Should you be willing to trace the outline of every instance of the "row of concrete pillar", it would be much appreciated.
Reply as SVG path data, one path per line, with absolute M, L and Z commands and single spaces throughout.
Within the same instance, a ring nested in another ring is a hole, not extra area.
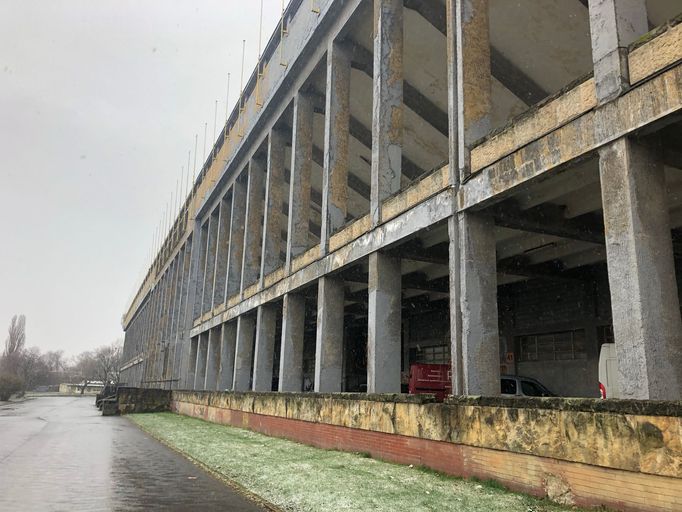
M 653 151 L 624 138 L 599 150 L 614 326 L 625 395 L 637 398 L 680 398 L 680 320 L 662 166 Z M 221 204 L 195 232 L 199 238 L 193 319 L 238 295 L 283 264 L 285 276 L 291 271 L 293 259 L 309 248 L 310 192 L 313 102 L 303 88 L 294 95 L 291 172 L 289 180 L 287 243 L 282 263 L 280 214 L 284 203 L 284 135 L 275 128 L 269 134 L 266 166 L 252 157 L 243 178 L 236 178 Z M 499 358 L 494 223 L 483 213 L 464 211 L 449 219 L 453 391 L 458 394 L 499 394 Z M 469 174 L 469 145 L 490 130 L 491 88 L 487 0 L 448 0 L 449 53 L 450 183 L 456 190 Z M 403 0 L 375 0 L 374 81 L 370 218 L 374 227 L 380 223 L 382 201 L 400 188 L 402 146 Z M 198 388 L 271 389 L 277 307 L 266 304 L 194 339 L 189 354 L 188 382 Z M 347 216 L 350 59 L 342 41 L 331 41 L 328 46 L 324 160 L 320 254 L 327 254 L 330 235 L 342 226 Z M 392 392 L 400 390 L 400 351 L 401 277 L 399 260 L 380 252 L 369 255 L 368 392 Z M 596 88 L 599 104 L 610 101 L 628 87 L 625 53 L 628 44 L 647 30 L 645 0 L 589 0 Z M 343 283 L 333 275 L 319 279 L 315 379 L 315 391 L 340 391 L 343 337 Z M 301 389 L 303 337 L 305 309 L 303 296 L 291 292 L 283 296 L 279 390 L 288 391 Z
M 257 308 L 255 314 L 240 315 L 237 319 L 205 332 L 192 340 L 190 356 L 190 366 L 195 389 L 221 389 L 269 391 L 272 385 L 277 316 L 279 312 L 279 304 L 266 304 Z M 400 392 L 401 350 L 401 275 L 399 259 L 377 252 L 369 256 L 368 392 Z M 324 276 L 318 281 L 314 391 L 320 392 L 342 392 L 344 333 L 344 281 L 338 276 Z M 282 321 L 280 350 L 279 391 L 301 391 L 303 386 L 303 347 L 305 320 L 305 298 L 302 294 L 290 293 L 284 295 L 281 309 Z

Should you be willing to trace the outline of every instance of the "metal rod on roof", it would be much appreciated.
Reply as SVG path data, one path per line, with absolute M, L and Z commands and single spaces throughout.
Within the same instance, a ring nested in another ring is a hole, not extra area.
M 186 183 L 185 198 L 187 199 L 189 191 L 190 168 L 191 154 L 191 150 L 189 150 L 188 153 L 188 159 L 187 170 Z
M 280 42 L 279 46 L 280 62 L 280 66 L 286 67 L 287 65 L 283 60 L 284 36 L 288 33 L 288 29 L 285 25 L 285 9 L 284 0 L 282 0 L 281 5 L 281 10 L 280 33 Z
M 218 105 L 218 101 L 216 98 L 215 102 L 214 115 L 214 125 L 213 140 L 215 143 L 216 138 L 217 122 L 217 113 Z
M 194 184 L 196 180 L 196 165 L 197 152 L 198 138 L 198 134 L 195 134 L 195 138 L 194 159 L 193 180 L 192 189 L 194 189 Z
M 225 119 L 226 123 L 227 123 L 229 116 L 229 104 L 230 84 L 230 79 L 231 73 L 228 72 L 227 77 L 227 81 L 226 102 L 226 112 Z
M 206 151 L 207 131 L 207 122 L 205 122 L 204 128 L 204 132 L 203 151 L 203 160 L 205 163 L 206 159 Z
M 240 137 L 244 135 L 242 131 L 243 126 L 241 116 L 244 107 L 243 100 L 243 95 L 244 91 L 243 86 L 244 73 L 245 53 L 245 45 L 246 41 L 244 38 L 242 48 L 242 62 L 241 69 L 240 86 L 239 109 L 239 125 L 238 134 Z
M 261 53 L 262 43 L 262 35 L 263 13 L 263 0 L 261 0 L 260 3 L 259 35 L 258 44 L 258 65 L 260 66 Z
M 184 166 L 185 165 L 181 166 L 181 171 L 180 188 L 179 192 L 182 198 L 181 200 L 179 197 L 179 213 L 182 209 L 182 204 L 186 195 L 186 194 L 182 187 L 184 186 L 185 179 L 184 170 Z
M 242 56 L 240 86 L 240 108 L 241 106 L 241 100 L 243 93 L 243 77 L 244 73 L 245 51 L 245 45 L 246 41 L 244 38 L 242 48 Z
M 172 215 L 172 222 L 171 227 L 172 225 L 172 231 L 174 231 L 176 226 L 177 214 L 177 206 L 179 199 L 179 189 L 180 179 L 176 177 L 176 184 L 174 200 L 172 207 L 173 214 Z

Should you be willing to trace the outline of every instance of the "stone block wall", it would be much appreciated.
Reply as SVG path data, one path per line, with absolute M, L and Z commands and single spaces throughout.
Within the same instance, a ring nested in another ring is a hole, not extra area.
M 557 501 L 585 506 L 605 506 L 618 510 L 682 510 L 682 402 L 601 401 L 589 399 L 564 399 L 454 398 L 441 404 L 424 395 L 311 394 L 293 393 L 248 393 L 172 391 L 172 411 L 214 422 L 236 426 L 324 448 L 368 453 L 374 457 L 400 463 L 422 465 L 453 475 L 497 480 L 512 489 L 548 497 Z
M 171 390 L 144 388 L 120 387 L 117 394 L 118 400 L 118 407 L 120 414 L 124 414 L 169 411 L 171 402 Z

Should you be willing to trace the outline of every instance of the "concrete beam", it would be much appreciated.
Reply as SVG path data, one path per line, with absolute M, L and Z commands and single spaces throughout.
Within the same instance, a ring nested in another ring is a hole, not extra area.
M 402 329 L 401 320 L 401 271 L 399 259 L 375 251 L 369 257 L 368 327 L 367 368 L 367 393 L 399 393 L 401 388 L 401 333 Z
M 569 219 L 564 217 L 564 207 L 550 204 L 542 205 L 523 211 L 512 201 L 507 201 L 493 207 L 491 213 L 496 225 L 513 229 L 534 233 L 543 234 L 604 245 L 604 230 L 602 220 L 595 216 L 588 214 L 577 218 Z
M 491 73 L 502 85 L 530 107 L 547 97 L 550 94 L 516 66 L 492 45 L 490 49 L 491 59 Z M 447 15 L 438 3 L 428 0 L 405 0 L 405 7 L 418 13 L 440 32 L 447 37 Z M 447 116 L 445 120 L 447 127 Z
M 318 290 L 317 321 L 315 375 L 314 388 L 315 392 L 342 392 L 343 366 L 344 324 L 344 282 L 340 277 L 326 276 L 319 279 Z
M 682 399 L 682 326 L 672 247 L 664 170 L 659 157 L 660 147 L 646 147 L 623 137 L 600 150 L 600 171 L 611 303 L 622 398 L 672 400 Z

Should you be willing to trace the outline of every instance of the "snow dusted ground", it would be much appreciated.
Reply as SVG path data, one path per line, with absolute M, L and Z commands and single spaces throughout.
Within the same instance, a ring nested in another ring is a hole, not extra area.
M 255 494 L 287 511 L 379 511 L 402 512 L 435 511 L 490 512 L 494 511 L 517 512 L 547 512 L 575 510 L 531 497 L 509 492 L 493 485 L 453 478 L 420 468 L 399 465 L 375 460 L 359 454 L 319 449 L 241 429 L 209 423 L 201 420 L 168 413 L 130 415 L 129 418 L 150 434 Z

